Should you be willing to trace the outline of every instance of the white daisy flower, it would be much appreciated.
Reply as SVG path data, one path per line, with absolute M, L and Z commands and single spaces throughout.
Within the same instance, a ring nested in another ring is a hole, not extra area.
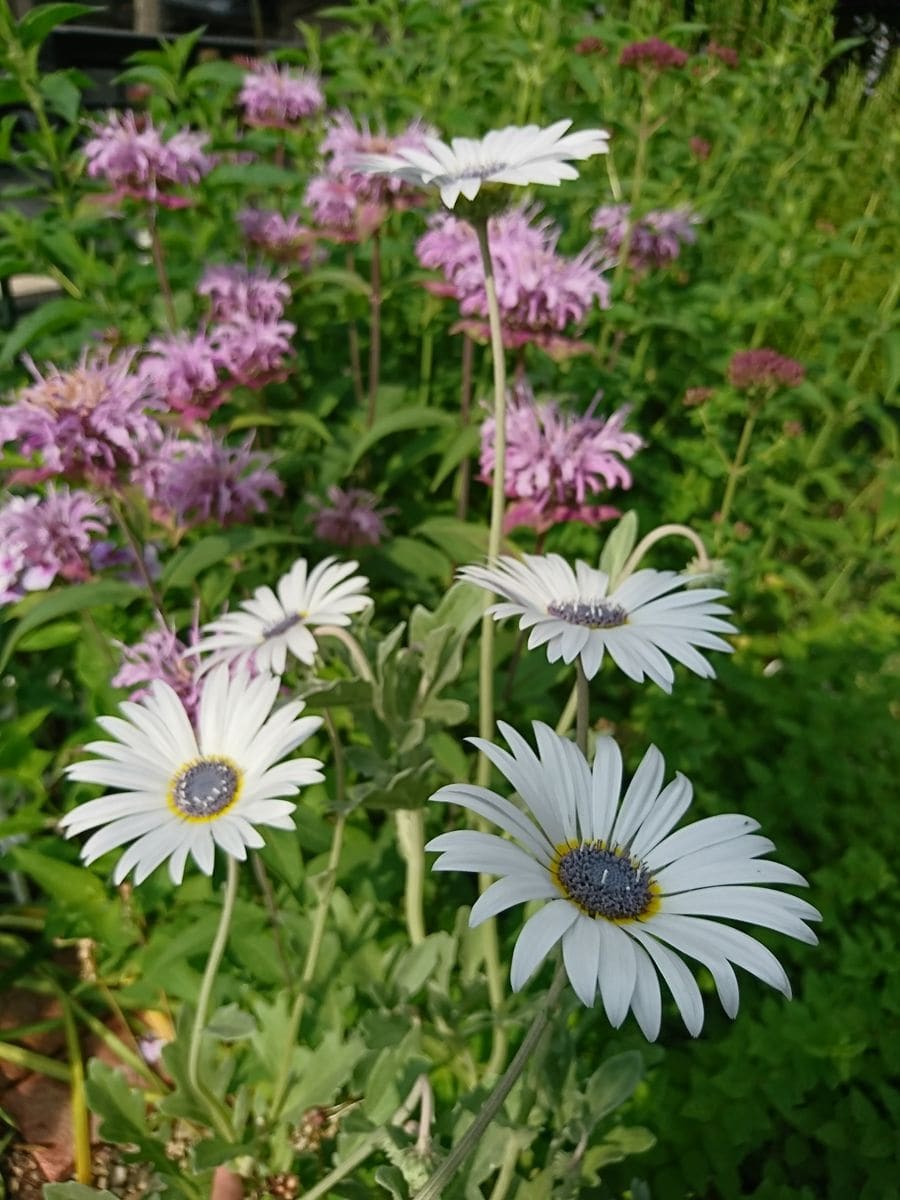
M 713 678 L 716 672 L 696 648 L 731 652 L 732 647 L 716 634 L 737 632 L 734 626 L 721 618 L 730 610 L 715 601 L 727 593 L 714 587 L 679 590 L 690 583 L 689 577 L 672 571 L 638 570 L 611 592 L 609 575 L 578 560 L 573 568 L 558 554 L 525 557 L 499 556 L 495 566 L 468 566 L 459 571 L 459 576 L 505 598 L 487 609 L 497 620 L 519 615 L 519 629 L 530 629 L 528 649 L 546 644 L 549 661 L 571 663 L 578 657 L 588 680 L 596 676 L 606 650 L 619 668 L 631 679 L 641 683 L 645 676 L 670 693 L 675 676 L 667 655 L 702 677 Z
M 310 627 L 318 625 L 350 625 L 350 615 L 367 608 L 373 601 L 365 592 L 369 580 L 353 573 L 359 565 L 356 561 L 341 562 L 330 556 L 309 571 L 306 559 L 298 559 L 276 585 L 277 594 L 267 585 L 256 589 L 252 598 L 242 603 L 239 611 L 228 613 L 204 626 L 206 636 L 186 653 L 192 655 L 212 652 L 212 657 L 200 666 L 200 674 L 222 661 L 250 665 L 258 670 L 281 674 L 285 667 L 288 651 L 304 664 L 311 665 L 315 659 L 317 644 Z
M 390 155 L 371 154 L 354 156 L 353 169 L 360 172 L 389 174 L 415 186 L 439 188 L 443 204 L 452 210 L 460 194 L 473 201 L 484 183 L 494 183 L 515 185 L 544 184 L 558 186 L 561 181 L 578 178 L 578 173 L 569 160 L 580 160 L 608 151 L 608 132 L 595 129 L 566 134 L 572 120 L 562 120 L 546 128 L 535 125 L 507 127 L 491 131 L 480 139 L 454 137 L 449 145 L 435 137 L 425 136 L 426 150 L 406 146 Z
M 442 787 L 431 799 L 458 804 L 493 822 L 520 844 L 489 834 L 467 830 L 445 833 L 430 841 L 425 849 L 441 852 L 433 869 L 491 873 L 502 876 L 477 899 L 468 922 L 473 927 L 518 903 L 548 900 L 522 927 L 511 960 L 511 986 L 518 992 L 560 940 L 566 973 L 581 1002 L 592 1007 L 598 990 L 611 1025 L 620 1026 L 631 1008 L 646 1038 L 656 1040 L 661 1024 L 660 975 L 670 990 L 690 1034 L 699 1035 L 704 1015 L 699 988 L 680 955 L 695 959 L 709 970 L 726 1014 L 735 1017 L 740 999 L 733 963 L 791 997 L 787 975 L 772 953 L 749 935 L 710 917 L 750 922 L 815 945 L 817 938 L 804 922 L 821 919 L 816 909 L 801 899 L 760 884 L 806 885 L 804 878 L 786 866 L 759 858 L 774 848 L 772 842 L 756 833 L 758 822 L 736 813 L 710 817 L 671 832 L 691 803 L 692 785 L 681 773 L 663 789 L 664 761 L 656 747 L 649 748 L 620 802 L 623 759 L 612 738 L 599 738 L 592 771 L 580 750 L 542 723 L 534 723 L 538 755 L 510 725 L 499 724 L 512 753 L 479 738 L 469 738 L 509 780 L 531 812 L 533 822 L 508 800 L 485 788 L 464 784 Z
M 116 740 L 91 742 L 85 748 L 100 757 L 66 767 L 69 779 L 118 789 L 112 794 L 84 803 L 63 817 L 59 826 L 70 836 L 97 828 L 80 852 L 88 865 L 109 850 L 131 843 L 117 863 L 113 878 L 117 885 L 132 871 L 138 884 L 166 859 L 172 881 L 180 884 L 189 853 L 207 876 L 213 872 L 215 846 L 239 860 L 265 843 L 255 826 L 294 829 L 291 814 L 296 804 L 283 798 L 296 794 L 302 786 L 322 781 L 321 762 L 311 757 L 278 762 L 321 727 L 322 717 L 298 717 L 305 704 L 292 700 L 272 714 L 281 680 L 263 675 L 251 680 L 243 671 L 232 677 L 224 664 L 211 673 L 204 682 L 195 730 L 173 688 L 155 680 L 148 696 L 139 703 L 125 702 L 120 706 L 124 717 L 99 717 L 99 725 Z

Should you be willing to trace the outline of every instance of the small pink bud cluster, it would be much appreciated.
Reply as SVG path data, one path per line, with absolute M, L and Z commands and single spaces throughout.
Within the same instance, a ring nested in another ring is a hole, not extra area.
M 660 72 L 667 69 L 683 67 L 688 60 L 688 53 L 655 37 L 645 41 L 632 43 L 624 47 L 619 57 L 619 65 L 624 67 L 647 68 Z
M 760 388 L 795 387 L 803 381 L 806 373 L 803 365 L 768 348 L 739 351 L 733 355 L 728 368 L 728 379 L 732 386 L 741 390 Z

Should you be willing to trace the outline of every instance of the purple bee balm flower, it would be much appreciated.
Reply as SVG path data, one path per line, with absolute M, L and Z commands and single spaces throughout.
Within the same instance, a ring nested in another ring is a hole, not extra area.
M 140 371 L 162 403 L 182 416 L 185 422 L 207 419 L 227 398 L 228 386 L 219 376 L 220 355 L 207 332 L 201 332 L 193 335 L 182 333 L 153 338 L 148 345 L 148 352 L 141 361 Z
M 688 53 L 666 42 L 654 37 L 648 40 L 629 44 L 622 50 L 618 65 L 639 68 L 645 67 L 658 71 L 662 71 L 669 68 L 682 68 L 688 60 Z
M 252 63 L 251 72 L 245 76 L 238 98 L 246 123 L 253 126 L 286 129 L 324 108 L 324 98 L 318 78 L 307 72 L 296 72 L 269 62 Z
M 138 701 L 151 694 L 150 683 L 160 679 L 174 689 L 191 720 L 197 715 L 202 682 L 196 676 L 198 662 L 196 658 L 184 658 L 186 651 L 199 639 L 199 629 L 194 626 L 189 644 L 182 643 L 173 631 L 164 627 L 153 628 L 134 646 L 119 644 L 124 663 L 111 681 L 113 686 L 132 689 L 129 696 L 130 701 Z
M 235 313 L 231 320 L 213 327 L 209 335 L 215 348 L 219 365 L 230 374 L 232 386 L 243 385 L 257 390 L 270 382 L 286 379 L 287 375 L 284 360 L 292 352 L 291 339 L 296 330 L 296 325 L 286 321 L 261 321 L 241 313 Z
M 373 493 L 363 489 L 342 489 L 336 486 L 327 488 L 328 504 L 311 497 L 312 503 L 318 509 L 313 518 L 316 536 L 321 540 L 338 546 L 355 547 L 367 545 L 378 545 L 387 532 L 384 516 L 394 510 L 381 510 L 377 509 L 378 497 Z
M 609 287 L 602 273 L 603 263 L 596 246 L 590 245 L 574 258 L 566 258 L 557 253 L 559 230 L 550 220 L 537 221 L 535 213 L 521 207 L 490 219 L 488 229 L 505 345 L 513 347 L 531 342 L 551 351 L 579 352 L 585 346 L 564 335 L 568 327 L 581 325 L 596 299 L 602 309 L 609 306 Z M 464 321 L 457 327 L 482 337 L 486 332 L 487 304 L 482 263 L 476 233 L 468 223 L 449 215 L 433 217 L 429 231 L 418 241 L 416 249 L 421 265 L 442 271 L 451 295 L 457 299 L 463 318 L 476 317 L 477 321 Z
M 633 479 L 623 460 L 631 459 L 644 444 L 638 435 L 623 430 L 630 409 L 623 407 L 606 419 L 592 415 L 601 396 L 599 392 L 585 415 L 563 414 L 554 402 L 537 403 L 527 381 L 519 381 L 511 393 L 507 407 L 506 436 L 505 495 L 515 502 L 506 513 L 505 530 L 525 523 L 543 533 L 557 523 L 576 520 L 592 525 L 619 514 L 616 508 L 588 503 L 587 498 L 609 488 L 630 488 Z M 482 424 L 480 463 L 483 481 L 490 482 L 494 466 L 494 421 L 491 417 Z
M 223 526 L 247 521 L 253 513 L 266 512 L 268 505 L 264 494 L 281 495 L 284 487 L 271 468 L 271 456 L 251 450 L 252 436 L 238 446 L 228 446 L 220 438 L 209 433 L 197 440 L 168 439 L 153 459 L 144 463 L 134 476 L 134 483 L 143 489 L 156 519 L 179 529 L 192 528 L 212 520 Z
M 161 407 L 148 380 L 130 370 L 136 351 L 129 351 L 114 359 L 106 352 L 84 352 L 77 365 L 63 372 L 50 364 L 42 375 L 29 359 L 27 364 L 36 382 L 20 391 L 11 404 L 0 409 L 0 446 L 15 441 L 23 455 L 40 455 L 43 464 L 37 469 L 15 472 L 15 480 L 38 481 L 56 475 L 77 483 L 87 481 L 99 487 L 111 486 L 124 468 L 134 468 L 145 454 L 159 444 L 164 433 L 154 416 L 147 411 Z
M 683 246 L 697 241 L 694 227 L 701 219 L 688 209 L 666 211 L 656 210 L 632 221 L 629 204 L 601 206 L 594 212 L 591 222 L 591 229 L 602 234 L 602 246 L 604 253 L 615 259 L 627 243 L 628 265 L 638 271 L 647 271 L 664 267 L 679 257 Z
M 383 131 L 372 131 L 365 120 L 358 127 L 348 111 L 333 115 L 329 129 L 320 147 L 327 175 L 345 184 L 355 195 L 358 202 L 405 208 L 421 200 L 421 192 L 399 178 L 360 172 L 356 168 L 358 155 L 375 154 L 393 155 L 403 150 L 427 150 L 426 138 L 436 132 L 422 121 L 413 121 L 397 135 L 389 135 Z
M 213 320 L 229 322 L 236 316 L 245 316 L 251 319 L 266 322 L 279 321 L 283 315 L 285 306 L 290 299 L 291 290 L 282 278 L 251 270 L 239 265 L 220 265 L 207 268 L 197 287 L 197 293 L 209 299 Z
M 90 553 L 94 537 L 106 534 L 110 516 L 105 506 L 86 492 L 50 485 L 44 496 L 11 497 L 0 509 L 0 603 L 7 603 L 29 592 L 48 588 L 57 576 L 69 581 L 83 581 L 91 577 Z
M 310 267 L 317 258 L 316 243 L 317 234 L 303 223 L 297 213 L 284 217 L 278 212 L 252 209 L 246 209 L 237 216 L 246 240 L 279 261 L 298 263 L 305 267 Z
M 355 243 L 366 240 L 385 220 L 388 210 L 386 205 L 369 201 L 361 201 L 357 193 L 349 184 L 327 175 L 315 176 L 309 183 L 304 198 L 312 211 L 314 220 L 321 236 L 338 243 Z
M 806 371 L 803 365 L 768 348 L 762 348 L 737 352 L 733 355 L 728 368 L 728 378 L 733 387 L 742 390 L 747 390 L 759 388 L 770 389 L 781 387 L 793 387 L 799 385 L 805 377 Z
M 171 208 L 182 207 L 190 203 L 189 199 L 170 194 L 173 187 L 195 186 L 215 165 L 215 159 L 206 153 L 207 134 L 184 129 L 165 140 L 148 115 L 129 111 L 122 113 L 111 112 L 105 123 L 91 123 L 94 136 L 84 146 L 89 177 L 104 179 L 111 187 L 116 198 L 130 197 L 155 203 Z

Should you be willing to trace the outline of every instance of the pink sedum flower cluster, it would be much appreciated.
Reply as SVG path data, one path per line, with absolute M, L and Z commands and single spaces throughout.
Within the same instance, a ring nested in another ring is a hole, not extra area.
M 152 694 L 150 684 L 160 679 L 174 689 L 192 722 L 197 715 L 202 682 L 196 676 L 197 660 L 183 658 L 190 647 L 181 641 L 173 631 L 163 626 L 151 630 L 133 646 L 120 645 L 124 663 L 111 681 L 113 686 L 132 689 L 129 696 L 130 701 L 138 701 Z M 194 629 L 191 644 L 197 641 L 198 631 Z
M 619 66 L 638 68 L 649 68 L 658 72 L 672 68 L 682 68 L 687 62 L 689 57 L 686 52 L 658 38 L 654 37 L 645 41 L 632 43 L 623 48 L 619 60 Z
M 740 390 L 759 388 L 773 389 L 779 387 L 796 387 L 804 380 L 806 372 L 802 364 L 769 348 L 760 348 L 736 352 L 730 361 L 728 369 L 728 378 L 732 386 Z
M 215 165 L 215 159 L 206 152 L 207 134 L 184 129 L 166 139 L 149 116 L 128 110 L 123 113 L 111 112 L 105 122 L 92 122 L 93 137 L 84 145 L 88 177 L 105 180 L 117 198 L 129 197 L 171 208 L 183 207 L 191 203 L 187 197 L 172 194 L 172 189 L 195 186 Z
M 535 213 L 524 208 L 516 208 L 490 219 L 488 229 L 505 345 L 511 348 L 534 342 L 551 352 L 572 353 L 588 348 L 565 334 L 569 326 L 580 326 L 595 302 L 606 309 L 610 302 L 609 286 L 603 274 L 604 261 L 596 246 L 590 245 L 574 258 L 565 258 L 556 251 L 560 231 L 550 220 L 537 220 Z M 456 298 L 463 318 L 478 318 L 457 326 L 477 336 L 487 336 L 487 303 L 480 249 L 475 231 L 467 222 L 443 213 L 431 219 L 429 231 L 418 240 L 416 251 L 421 265 L 441 271 L 447 283 L 432 287 L 438 293 Z
M 110 518 L 107 507 L 86 492 L 50 485 L 44 496 L 11 497 L 0 509 L 0 604 L 18 599 L 27 593 L 49 587 L 57 577 L 70 581 L 84 581 L 92 576 L 90 554 L 95 538 L 105 535 Z
M 537 402 L 528 383 L 520 381 L 508 398 L 506 421 L 505 495 L 513 502 L 507 510 L 504 526 L 506 532 L 523 524 L 543 533 L 558 524 L 576 520 L 593 526 L 620 514 L 618 508 L 589 502 L 589 498 L 611 488 L 630 488 L 633 476 L 625 465 L 645 444 L 639 436 L 623 429 L 630 410 L 625 406 L 606 419 L 592 415 L 600 393 L 583 416 L 563 413 L 555 402 Z M 493 475 L 495 421 L 491 417 L 482 424 L 480 464 L 483 482 L 490 482 Z
M 636 220 L 631 218 L 631 206 L 627 204 L 601 206 L 594 212 L 591 222 L 592 230 L 601 233 L 604 252 L 612 258 L 618 257 L 627 242 L 628 263 L 631 268 L 643 272 L 664 267 L 679 258 L 683 247 L 696 241 L 695 226 L 701 219 L 687 208 L 668 211 L 655 210 Z
M 0 446 L 14 441 L 23 455 L 39 455 L 41 467 L 15 472 L 14 481 L 36 481 L 58 476 L 77 483 L 87 482 L 100 487 L 111 486 L 124 472 L 138 464 L 144 454 L 159 444 L 163 435 L 155 415 L 147 411 L 162 408 L 148 380 L 130 370 L 136 351 L 130 351 L 113 358 L 109 353 L 84 351 L 77 365 L 65 371 L 48 365 L 42 375 L 30 361 L 29 365 L 35 383 L 21 390 L 10 404 L 0 409 Z
M 151 511 L 157 520 L 180 529 L 192 528 L 213 520 L 221 527 L 242 522 L 267 509 L 266 495 L 282 495 L 283 486 L 271 467 L 272 457 L 252 450 L 252 435 L 239 445 L 230 446 L 210 432 L 195 440 L 169 438 L 154 458 L 148 459 L 134 475 L 134 482 L 140 486 L 150 502 Z
M 316 537 L 335 546 L 350 547 L 370 546 L 378 545 L 387 533 L 387 529 L 384 518 L 389 510 L 378 510 L 378 497 L 368 490 L 355 488 L 345 489 L 335 486 L 327 488 L 328 503 L 313 499 L 314 512 L 313 520 Z
M 238 98 L 246 124 L 258 127 L 286 129 L 322 110 L 324 106 L 324 98 L 318 78 L 306 71 L 292 71 L 289 67 L 267 62 L 254 62 L 250 71 L 244 78 Z
M 354 168 L 357 156 L 372 153 L 393 154 L 402 149 L 425 149 L 425 137 L 432 131 L 423 123 L 415 120 L 396 136 L 372 131 L 365 121 L 358 127 L 350 113 L 336 113 L 322 143 L 323 171 L 309 182 L 305 198 L 322 233 L 331 240 L 348 243 L 365 240 L 382 224 L 390 210 L 407 208 L 419 202 L 421 195 L 420 191 L 396 177 L 360 172 Z

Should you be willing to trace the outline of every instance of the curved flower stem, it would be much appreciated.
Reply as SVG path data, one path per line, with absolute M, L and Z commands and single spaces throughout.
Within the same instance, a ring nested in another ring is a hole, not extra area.
M 499 309 L 488 237 L 488 217 L 480 217 L 475 223 L 483 264 L 490 329 L 494 387 L 494 461 L 491 500 L 491 514 L 488 547 L 488 563 L 494 563 L 501 549 L 505 509 L 506 407 L 506 385 L 505 358 Z M 486 611 L 482 619 L 479 668 L 479 735 L 489 741 L 494 736 L 494 620 Z M 503 970 L 500 962 L 496 923 L 492 919 L 481 927 L 489 998 L 492 1011 L 497 1015 L 504 1002 Z M 486 1069 L 489 1074 L 497 1074 L 505 1061 L 507 1048 L 506 1032 L 498 1019 L 494 1025 L 492 1050 Z M 476 778 L 478 786 L 487 786 L 490 780 L 490 763 L 486 756 L 479 755 Z M 488 886 L 489 880 L 481 875 L 478 880 L 482 891 Z
M 204 1101 L 217 1131 L 229 1142 L 233 1137 L 230 1118 L 225 1108 L 200 1080 L 199 1063 L 202 1037 L 207 1020 L 209 1005 L 217 971 L 222 959 L 228 935 L 236 898 L 239 874 L 238 861 L 230 855 L 226 855 L 227 873 L 219 924 L 207 962 L 202 981 L 188 1051 L 188 1079 L 191 1090 Z
M 651 547 L 667 536 L 680 536 L 690 540 L 696 550 L 701 570 L 709 568 L 710 560 L 704 542 L 696 532 L 686 525 L 675 523 L 669 523 L 658 527 L 646 535 L 638 544 L 629 557 L 613 583 L 616 587 L 632 574 Z
M 164 253 L 158 227 L 158 213 L 156 204 L 149 204 L 148 209 L 148 226 L 150 237 L 152 256 L 164 304 L 167 319 L 170 329 L 174 332 L 178 326 L 178 319 L 174 304 L 173 295 L 165 263 Z
M 424 844 L 424 811 L 420 809 L 398 809 L 395 814 L 399 847 L 406 866 L 404 905 L 407 928 L 411 944 L 416 945 L 422 942 L 426 936 L 424 913 L 424 889 L 425 867 Z
M 345 779 L 343 753 L 330 712 L 325 711 L 325 723 L 332 745 L 335 764 L 337 814 L 327 865 L 325 870 L 313 923 L 311 936 L 298 991 L 291 1010 L 285 1042 L 285 1052 L 275 1084 L 269 1113 L 270 1122 L 274 1124 L 281 1112 L 289 1086 L 292 1057 L 304 1011 L 307 995 L 315 973 L 336 880 L 346 822 L 345 805 Z
M 576 744 L 586 757 L 588 746 L 589 712 L 589 686 L 580 658 L 576 662 Z
M 289 963 L 286 956 L 280 929 L 280 917 L 273 887 L 264 863 L 259 854 L 254 852 L 250 855 L 253 871 L 262 896 L 269 920 L 276 954 L 288 994 L 293 993 L 293 979 Z
M 542 1008 L 537 1013 L 516 1054 L 479 1113 L 455 1147 L 422 1189 L 414 1195 L 413 1200 L 437 1200 L 444 1188 L 479 1142 L 484 1132 L 498 1112 L 524 1069 L 532 1053 L 538 1044 L 554 1012 L 566 979 L 565 969 L 560 962 Z
M 375 420 L 377 397 L 379 385 L 381 349 L 381 312 L 382 296 L 381 273 L 381 253 L 380 234 L 376 231 L 372 237 L 372 251 L 370 285 L 370 334 L 368 376 L 368 405 L 366 426 L 370 429 Z
M 323 625 L 315 628 L 314 637 L 330 637 L 342 642 L 347 649 L 351 659 L 360 677 L 367 682 L 374 682 L 374 676 L 370 663 L 356 638 L 343 627 Z

